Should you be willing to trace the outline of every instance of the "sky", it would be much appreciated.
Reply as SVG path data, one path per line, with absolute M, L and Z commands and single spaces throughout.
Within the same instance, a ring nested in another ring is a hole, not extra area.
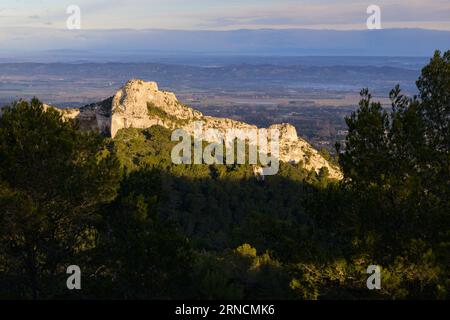
M 77 5 L 81 10 L 81 28 L 86 29 L 173 29 L 196 30 L 224 30 L 269 28 L 273 29 L 298 28 L 350 30 L 366 28 L 366 21 L 369 15 L 366 11 L 369 5 L 378 5 L 381 10 L 381 28 L 419 28 L 443 30 L 450 30 L 450 0 L 372 0 L 368 1 L 354 0 L 197 0 L 39 0 L 0 0 L 0 28 L 40 27 L 53 28 L 65 28 L 68 16 L 66 12 L 68 5 Z

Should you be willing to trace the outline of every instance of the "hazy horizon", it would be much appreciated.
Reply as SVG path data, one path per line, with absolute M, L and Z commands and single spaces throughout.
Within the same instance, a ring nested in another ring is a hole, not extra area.
M 2 45 L 0 49 L 0 58 L 16 58 L 27 54 L 32 61 L 32 56 L 50 52 L 67 50 L 73 55 L 89 52 L 95 56 L 108 59 L 110 55 L 168 54 L 179 55 L 247 55 L 270 56 L 385 56 L 430 57 L 437 48 L 443 51 L 450 47 L 450 31 L 415 29 L 347 30 L 320 30 L 299 28 L 283 29 L 243 29 L 228 31 L 148 29 L 139 30 L 127 29 L 105 30 L 76 30 L 45 28 L 32 28 L 28 27 L 14 28 L 10 27 L 0 30 Z
M 78 0 L 74 2 L 67 0 L 58 1 L 54 0 L 4 0 L 0 5 L 0 58 L 12 58 L 25 52 L 31 61 L 36 53 L 55 50 L 67 50 L 96 53 L 90 59 L 110 58 L 106 53 L 114 55 L 121 53 L 131 54 L 138 58 L 139 53 L 188 54 L 288 56 L 410 56 L 429 57 L 435 49 L 447 50 L 450 46 L 450 3 L 446 0 L 430 0 L 425 2 L 418 0 L 380 0 L 375 3 L 364 0 L 275 0 L 248 0 L 244 1 L 196 0 L 187 2 L 180 0 L 129 0 L 126 6 L 119 0 Z

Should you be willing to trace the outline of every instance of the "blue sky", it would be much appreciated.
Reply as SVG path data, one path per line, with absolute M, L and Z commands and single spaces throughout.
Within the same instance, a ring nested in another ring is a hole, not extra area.
M 0 0 L 0 28 L 39 27 L 64 28 L 67 19 L 66 8 L 73 3 L 82 9 L 82 29 L 113 29 L 124 28 L 141 29 L 150 28 L 173 29 L 199 29 L 222 30 L 246 28 L 303 28 L 326 29 L 364 29 L 367 17 L 366 8 L 373 3 L 381 7 L 382 28 L 421 28 L 450 30 L 450 0 L 374 0 L 368 1 L 352 0 L 195 0 L 43 0 Z

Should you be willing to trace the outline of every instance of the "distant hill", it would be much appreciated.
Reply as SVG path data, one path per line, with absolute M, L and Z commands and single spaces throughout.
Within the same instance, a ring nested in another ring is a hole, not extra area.
M 162 30 L 132 30 L 128 29 L 108 30 L 80 30 L 21 28 L 6 28 L 0 31 L 2 42 L 0 57 L 10 57 L 19 52 L 26 55 L 51 55 L 83 58 L 87 59 L 98 56 L 107 57 L 121 56 L 130 58 L 150 54 L 216 54 L 227 55 L 248 54 L 289 56 L 294 55 L 320 55 L 387 56 L 430 56 L 435 49 L 447 50 L 450 46 L 450 31 L 415 29 L 354 30 L 350 31 L 294 29 L 273 30 L 269 29 L 253 30 L 210 31 Z
M 101 102 L 85 106 L 79 109 L 58 109 L 65 119 L 77 119 L 80 124 L 80 128 L 84 130 L 96 130 L 102 132 L 106 135 L 115 138 L 120 130 L 130 128 L 146 129 L 158 125 L 173 130 L 181 128 L 191 135 L 195 135 L 195 123 L 199 121 L 204 125 L 202 139 L 209 142 L 222 143 L 228 129 L 239 130 L 248 134 L 253 130 L 259 130 L 256 126 L 230 119 L 205 116 L 200 112 L 180 103 L 174 93 L 160 90 L 156 82 L 147 82 L 136 79 L 129 81 L 112 97 Z M 268 128 L 279 130 L 279 160 L 288 163 L 302 163 L 307 170 L 319 172 L 325 167 L 331 179 L 341 179 L 342 175 L 339 169 L 327 160 L 306 141 L 298 137 L 296 129 L 291 125 L 285 123 L 272 126 Z M 206 133 L 208 129 L 217 129 L 220 134 L 211 136 Z

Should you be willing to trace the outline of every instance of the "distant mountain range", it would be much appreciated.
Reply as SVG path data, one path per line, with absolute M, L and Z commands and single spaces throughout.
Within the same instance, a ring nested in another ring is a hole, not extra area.
M 295 29 L 273 30 L 269 29 L 253 30 L 216 31 L 152 30 L 132 30 L 128 29 L 108 30 L 73 30 L 42 28 L 5 28 L 0 31 L 1 46 L 0 51 L 0 61 L 7 61 L 14 57 L 17 60 L 35 57 L 58 57 L 62 60 L 67 59 L 76 59 L 89 60 L 95 58 L 115 59 L 119 57 L 133 59 L 153 55 L 225 55 L 294 56 L 424 56 L 430 57 L 435 49 L 446 50 L 450 48 L 450 31 L 413 29 L 354 30 L 350 31 Z
M 242 63 L 218 66 L 207 66 L 154 63 L 0 63 L 0 100 L 9 101 L 14 97 L 21 98 L 37 95 L 50 101 L 59 100 L 65 91 L 73 98 L 85 95 L 95 89 L 97 98 L 109 94 L 112 86 L 119 85 L 134 77 L 150 80 L 157 79 L 162 87 L 182 92 L 207 92 L 211 94 L 221 94 L 225 90 L 237 96 L 244 91 L 250 91 L 276 96 L 287 96 L 300 90 L 320 90 L 322 98 L 327 90 L 358 93 L 362 87 L 368 87 L 378 93 L 387 94 L 396 84 L 400 84 L 405 91 L 415 93 L 415 82 L 421 72 L 416 65 L 420 62 L 397 58 L 396 68 L 393 59 L 385 59 L 385 66 L 382 59 L 371 66 L 371 59 L 364 65 L 349 65 L 351 58 L 341 59 L 330 59 L 337 65 L 323 65 L 319 66 L 298 64 L 286 65 L 276 62 L 284 60 L 280 56 L 278 59 L 272 58 L 274 64 L 254 64 Z M 48 97 L 50 93 L 58 96 Z M 320 59 L 316 64 L 321 64 Z

